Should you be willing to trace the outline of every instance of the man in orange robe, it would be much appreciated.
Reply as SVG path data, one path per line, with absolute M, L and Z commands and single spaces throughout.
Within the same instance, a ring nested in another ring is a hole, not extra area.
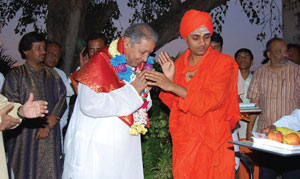
M 172 138 L 173 146 L 173 175 L 175 179 L 192 179 L 235 178 L 235 165 L 233 145 L 228 143 L 232 138 L 231 132 L 240 118 L 237 90 L 237 85 L 238 66 L 232 57 L 221 53 L 213 49 L 210 45 L 210 37 L 213 31 L 212 21 L 209 13 L 191 10 L 186 12 L 182 19 L 180 26 L 180 34 L 187 44 L 188 48 L 183 55 L 178 58 L 174 64 L 166 52 L 162 52 L 159 57 L 159 62 L 163 70 L 163 74 L 155 71 L 147 72 L 146 77 L 149 86 L 158 86 L 164 90 L 160 95 L 161 100 L 169 107 L 171 111 L 169 121 L 169 126 Z

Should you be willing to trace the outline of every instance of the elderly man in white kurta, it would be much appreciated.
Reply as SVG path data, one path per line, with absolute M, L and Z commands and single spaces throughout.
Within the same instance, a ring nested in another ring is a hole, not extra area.
M 109 46 L 98 51 L 86 65 L 71 76 L 75 89 L 78 89 L 78 95 L 77 99 L 67 132 L 65 143 L 65 152 L 66 154 L 64 166 L 63 178 L 68 179 L 70 178 L 75 179 L 87 178 L 92 179 L 100 178 L 107 179 L 144 179 L 142 158 L 140 133 L 144 134 L 147 130 L 148 122 L 147 111 L 151 105 L 151 101 L 147 84 L 145 77 L 146 72 L 152 68 L 153 60 L 150 56 L 157 40 L 157 35 L 151 27 L 145 24 L 135 24 L 127 29 L 123 37 L 112 42 Z

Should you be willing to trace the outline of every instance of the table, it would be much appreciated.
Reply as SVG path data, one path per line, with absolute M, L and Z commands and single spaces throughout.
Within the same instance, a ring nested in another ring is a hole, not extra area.
M 240 159 L 245 165 L 249 172 L 250 178 L 251 179 L 253 179 L 254 167 L 255 164 L 254 163 L 247 155 L 242 153 L 236 152 L 235 155 L 240 158 Z M 260 108 L 257 106 L 241 106 L 241 103 L 240 106 L 240 113 L 258 113 L 262 112 L 261 108 Z M 248 120 L 241 119 L 244 120 L 242 121 L 249 122 Z M 232 142 L 228 142 L 233 144 L 240 145 Z M 248 142 L 246 141 L 237 141 L 240 142 Z M 248 148 L 250 147 L 245 146 Z M 242 146 L 244 146 L 243 144 Z
M 268 153 L 285 157 L 296 156 L 296 155 L 300 155 L 300 150 L 295 150 L 293 151 L 285 149 L 278 148 L 270 146 L 264 145 L 266 146 L 261 147 L 257 147 L 253 146 L 253 142 L 249 141 L 229 141 L 229 143 L 242 146 L 255 150 Z
M 243 113 L 258 113 L 262 111 L 259 107 L 255 106 L 256 107 L 240 107 L 240 112 Z

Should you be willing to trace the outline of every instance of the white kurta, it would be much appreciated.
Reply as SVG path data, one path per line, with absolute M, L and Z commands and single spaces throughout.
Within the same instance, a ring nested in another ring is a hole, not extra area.
M 69 104 L 71 96 L 75 94 L 75 93 L 71 85 L 71 82 L 69 78 L 67 78 L 67 77 L 64 71 L 63 71 L 58 68 L 54 67 L 53 69 L 57 72 L 64 83 L 66 88 L 66 99 L 67 107 L 63 115 L 60 119 L 59 122 L 60 126 L 61 138 L 61 142 L 63 146 L 63 128 L 67 125 L 69 112 Z M 63 147 L 62 145 L 62 150 L 64 151 Z
M 128 84 L 123 87 L 108 93 L 97 93 L 83 84 L 79 83 L 77 100 L 74 109 L 68 128 L 64 145 L 66 154 L 64 164 L 63 179 L 80 179 L 84 178 L 93 179 L 143 179 L 143 168 L 141 148 L 141 142 L 140 135 L 136 136 L 129 135 L 129 127 L 116 116 L 123 116 L 131 114 L 139 108 L 144 103 L 132 85 Z

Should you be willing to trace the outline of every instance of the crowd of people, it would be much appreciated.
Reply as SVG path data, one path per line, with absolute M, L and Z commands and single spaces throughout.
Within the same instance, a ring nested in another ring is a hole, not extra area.
M 181 21 L 179 31 L 188 47 L 182 55 L 173 61 L 167 52 L 161 52 L 157 60 L 163 72 L 153 70 L 154 59 L 150 55 L 154 49 L 159 37 L 152 27 L 144 23 L 134 24 L 127 29 L 122 37 L 114 40 L 108 45 L 103 35 L 96 33 L 89 36 L 86 41 L 86 46 L 80 52 L 80 62 L 75 72 L 68 76 L 58 68 L 63 56 L 63 49 L 59 43 L 49 40 L 39 33 L 31 32 L 24 35 L 19 42 L 19 52 L 26 61 L 23 65 L 13 68 L 6 76 L 0 75 L 0 178 L 42 178 L 59 178 L 70 179 L 95 178 L 144 179 L 141 143 L 141 134 L 145 134 L 150 122 L 147 112 L 152 104 L 150 92 L 154 86 L 163 89 L 158 98 L 170 109 L 169 126 L 172 139 L 173 169 L 173 178 L 178 179 L 225 178 L 249 178 L 249 173 L 244 165 L 235 154 L 238 152 L 259 155 L 254 151 L 227 143 L 233 140 L 252 140 L 252 131 L 262 132 L 279 125 L 288 126 L 300 126 L 300 115 L 297 110 L 300 106 L 300 47 L 296 44 L 288 44 L 281 38 L 272 38 L 267 42 L 265 52 L 267 58 L 266 63 L 252 73 L 251 69 L 254 61 L 254 56 L 249 48 L 239 48 L 233 57 L 222 53 L 223 39 L 218 33 L 213 32 L 213 24 L 209 13 L 193 10 L 186 11 Z M 282 167 L 274 166 L 274 156 L 260 155 L 260 160 L 254 159 L 256 164 L 254 178 L 273 178 L 279 175 L 288 178 L 300 177 L 300 168 L 286 164 Z M 241 120 L 239 103 L 254 103 L 262 109 L 261 113 L 250 113 L 248 121 Z M 77 96 L 73 109 L 69 104 L 72 96 Z M 280 118 L 291 114 L 294 110 L 294 120 Z M 2 140 L 2 131 L 4 131 L 5 149 Z M 287 163 L 286 159 L 277 158 L 275 159 Z M 300 163 L 297 157 L 293 162 Z M 67 133 L 63 132 L 67 127 Z

